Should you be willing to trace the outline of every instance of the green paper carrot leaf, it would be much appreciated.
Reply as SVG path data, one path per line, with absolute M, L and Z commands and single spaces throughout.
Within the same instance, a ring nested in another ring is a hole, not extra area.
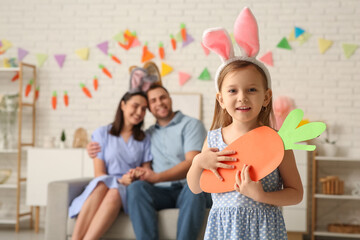
M 293 149 L 311 151 L 315 150 L 316 146 L 314 145 L 307 145 L 295 144 L 295 143 L 312 139 L 318 137 L 321 133 L 325 131 L 326 127 L 325 123 L 319 122 L 311 122 L 297 128 L 302 119 L 304 114 L 301 109 L 295 109 L 289 113 L 284 122 L 282 126 L 278 132 L 279 136 L 282 138 L 284 145 L 284 150 Z

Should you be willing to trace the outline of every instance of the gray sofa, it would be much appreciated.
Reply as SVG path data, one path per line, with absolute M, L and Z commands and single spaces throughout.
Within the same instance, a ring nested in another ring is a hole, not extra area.
M 74 228 L 75 220 L 68 217 L 68 207 L 72 200 L 82 192 L 91 179 L 89 178 L 84 178 L 80 179 L 77 179 L 51 182 L 48 186 L 48 192 L 45 227 L 45 240 L 70 240 Z M 160 239 L 176 239 L 176 230 L 178 214 L 178 209 L 166 209 L 158 212 L 158 219 Z M 136 239 L 131 222 L 128 216 L 121 212 L 112 226 L 103 237 L 103 239 Z M 197 239 L 203 239 L 208 212 L 207 210 L 202 230 Z

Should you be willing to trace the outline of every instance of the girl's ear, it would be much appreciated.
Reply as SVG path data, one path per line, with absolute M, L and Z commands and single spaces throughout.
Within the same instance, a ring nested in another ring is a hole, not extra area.
M 219 91 L 216 95 L 216 98 L 219 103 L 219 104 L 222 109 L 225 109 L 225 106 L 224 105 L 222 96 L 220 92 Z
M 270 101 L 272 97 L 272 91 L 270 88 L 266 90 L 263 104 L 264 107 L 267 107 L 270 102 Z
M 125 102 L 123 101 L 122 100 L 120 104 L 121 106 L 121 110 L 124 111 L 125 106 Z

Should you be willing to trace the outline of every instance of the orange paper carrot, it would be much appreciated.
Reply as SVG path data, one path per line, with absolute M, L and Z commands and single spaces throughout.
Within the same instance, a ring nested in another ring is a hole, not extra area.
M 108 70 L 104 65 L 100 64 L 99 66 L 100 70 L 101 68 L 104 74 L 105 74 L 110 78 L 112 78 L 112 76 L 110 72 Z
M 67 91 L 64 91 L 64 96 L 63 97 L 65 106 L 67 107 L 69 104 L 69 97 Z
M 19 72 L 17 72 L 11 80 L 12 81 L 17 81 L 15 80 L 19 79 Z
M 39 96 L 39 87 L 36 87 L 35 94 L 35 100 L 37 100 Z
M 163 44 L 161 41 L 159 44 L 159 55 L 161 59 L 164 59 L 165 58 L 165 54 Z
M 183 41 L 186 41 L 187 37 L 186 28 L 184 23 L 181 23 L 181 33 Z
M 81 83 L 80 86 L 82 89 L 82 90 L 87 97 L 92 98 L 92 96 L 90 92 L 86 86 L 84 85 L 86 84 Z
M 98 81 L 97 76 L 94 76 L 93 83 L 94 90 L 97 91 L 98 87 Z
M 57 104 L 57 95 L 56 91 L 53 91 L 51 105 L 52 103 L 52 107 L 55 111 Z
M 176 42 L 175 38 L 174 38 L 173 34 L 170 35 L 171 41 L 171 43 L 173 50 L 177 50 L 176 49 L 177 46 L 175 45 L 177 45 Z
M 25 91 L 25 96 L 27 97 L 29 94 L 31 90 L 33 82 L 32 78 L 27 85 Z
M 121 61 L 115 56 L 109 53 L 109 55 L 113 61 L 114 61 L 119 64 L 121 64 Z

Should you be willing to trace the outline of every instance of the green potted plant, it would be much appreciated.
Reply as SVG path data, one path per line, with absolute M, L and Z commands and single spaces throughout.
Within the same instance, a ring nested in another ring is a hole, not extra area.
M 61 139 L 60 144 L 60 148 L 65 148 L 66 135 L 64 130 L 63 129 L 61 134 L 60 141 Z

